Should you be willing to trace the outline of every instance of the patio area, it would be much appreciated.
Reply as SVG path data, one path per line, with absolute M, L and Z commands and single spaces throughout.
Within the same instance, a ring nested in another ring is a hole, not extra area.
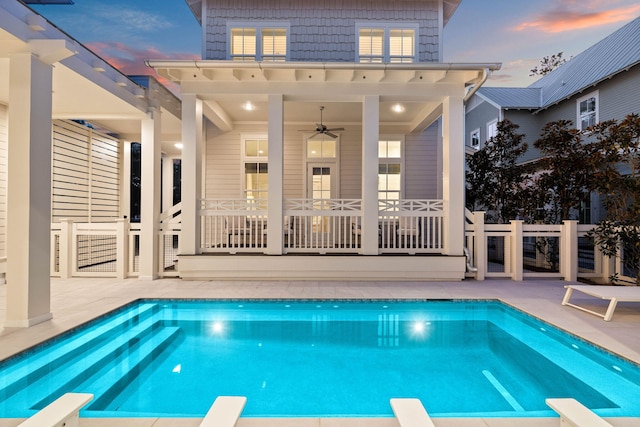
M 523 281 L 497 280 L 450 282 L 371 282 L 337 281 L 326 282 L 310 281 L 184 281 L 177 279 L 167 279 L 152 281 L 129 279 L 124 280 L 83 278 L 79 279 L 52 279 L 52 305 L 53 319 L 28 329 L 3 328 L 6 306 L 6 284 L 0 286 L 0 360 L 138 298 L 237 298 L 241 299 L 262 298 L 303 299 L 498 299 L 607 349 L 640 364 L 640 304 L 620 303 L 611 322 L 604 322 L 601 318 L 561 305 L 565 282 L 557 280 L 527 280 Z M 398 427 L 394 418 L 370 419 L 273 419 L 241 418 L 237 427 L 273 427 L 277 426 L 316 427 Z M 200 419 L 80 419 L 80 427 L 118 426 L 153 427 L 172 426 L 181 427 L 198 426 Z M 435 418 L 434 422 L 437 427 L 469 426 L 502 427 L 513 425 L 514 419 L 485 418 L 481 419 L 457 419 Z M 604 314 L 608 302 L 575 293 L 574 302 Z M 559 426 L 559 418 L 539 419 L 517 419 L 520 427 L 535 426 Z M 615 418 L 607 420 L 618 427 L 639 425 L 639 419 Z M 0 427 L 13 427 L 19 425 L 20 420 L 0 419 Z

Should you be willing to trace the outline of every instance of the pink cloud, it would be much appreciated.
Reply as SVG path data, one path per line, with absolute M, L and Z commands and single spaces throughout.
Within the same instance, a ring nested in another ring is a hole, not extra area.
M 134 48 L 119 42 L 95 42 L 86 44 L 87 47 L 105 60 L 118 70 L 127 75 L 152 75 L 160 82 L 175 92 L 178 90 L 178 86 L 174 83 L 156 74 L 154 69 L 146 66 L 145 60 L 152 59 L 166 59 L 189 60 L 200 59 L 200 55 L 189 53 L 171 53 L 163 52 L 154 47 L 149 47 L 142 49 Z
M 621 22 L 634 18 L 640 13 L 640 5 L 635 5 L 605 10 L 595 10 L 600 7 L 601 2 L 595 1 L 580 3 L 570 0 L 546 12 L 537 15 L 531 20 L 523 22 L 513 28 L 516 31 L 535 30 L 550 33 L 557 33 L 577 30 Z

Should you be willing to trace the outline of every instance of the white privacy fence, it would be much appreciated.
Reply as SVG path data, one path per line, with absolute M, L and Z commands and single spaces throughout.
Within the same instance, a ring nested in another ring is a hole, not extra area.
M 89 223 L 79 223 L 69 219 L 65 219 L 51 225 L 51 259 L 50 272 L 52 277 L 110 277 L 119 278 L 134 277 L 139 275 L 141 224 L 132 224 L 126 219 L 117 219 L 111 222 Z M 177 276 L 177 259 L 180 230 L 179 206 L 171 218 L 160 222 L 158 245 L 158 275 L 162 277 Z
M 466 246 L 469 251 L 471 262 L 476 269 L 472 274 L 481 281 L 486 277 L 505 277 L 517 280 L 525 278 L 563 278 L 574 282 L 578 277 L 600 282 L 607 282 L 617 271 L 619 280 L 633 282 L 636 278 L 629 277 L 621 258 L 613 259 L 603 256 L 587 233 L 596 226 L 578 224 L 577 221 L 565 221 L 559 225 L 525 224 L 521 221 L 512 221 L 507 224 L 484 224 L 484 212 L 471 213 L 467 211 L 466 220 Z

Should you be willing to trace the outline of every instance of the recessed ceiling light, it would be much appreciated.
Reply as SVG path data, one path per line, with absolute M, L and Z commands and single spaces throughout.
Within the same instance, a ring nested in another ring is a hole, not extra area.
M 182 150 L 183 148 L 183 144 L 181 143 L 175 143 L 174 146 L 179 149 Z
M 247 111 L 252 111 L 256 109 L 256 106 L 249 101 L 248 101 L 241 107 Z
M 392 111 L 397 112 L 395 113 L 400 113 L 404 111 L 405 109 L 405 107 L 400 104 L 396 104 L 391 107 Z

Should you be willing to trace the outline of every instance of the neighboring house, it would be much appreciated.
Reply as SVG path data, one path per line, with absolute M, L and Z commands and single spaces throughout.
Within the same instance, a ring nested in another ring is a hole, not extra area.
M 182 96 L 182 201 L 179 270 L 182 278 L 218 278 L 387 280 L 463 280 L 465 272 L 464 243 L 464 101 L 500 64 L 442 64 L 442 30 L 460 2 L 449 0 L 417 1 L 273 1 L 187 0 L 203 30 L 203 61 L 149 60 L 160 75 L 180 84 Z
M 584 129 L 599 122 L 613 119 L 620 120 L 631 113 L 640 113 L 640 16 L 551 72 L 526 88 L 483 87 L 467 102 L 465 124 L 466 132 L 465 139 L 468 153 L 473 153 L 472 148 L 480 148 L 496 131 L 496 122 L 507 119 L 520 126 L 518 131 L 524 134 L 529 147 L 527 152 L 521 159 L 522 163 L 534 161 L 541 155 L 532 145 L 538 139 L 545 124 L 558 120 L 571 120 L 577 128 Z M 602 212 L 596 200 L 592 200 L 591 222 L 601 219 Z

